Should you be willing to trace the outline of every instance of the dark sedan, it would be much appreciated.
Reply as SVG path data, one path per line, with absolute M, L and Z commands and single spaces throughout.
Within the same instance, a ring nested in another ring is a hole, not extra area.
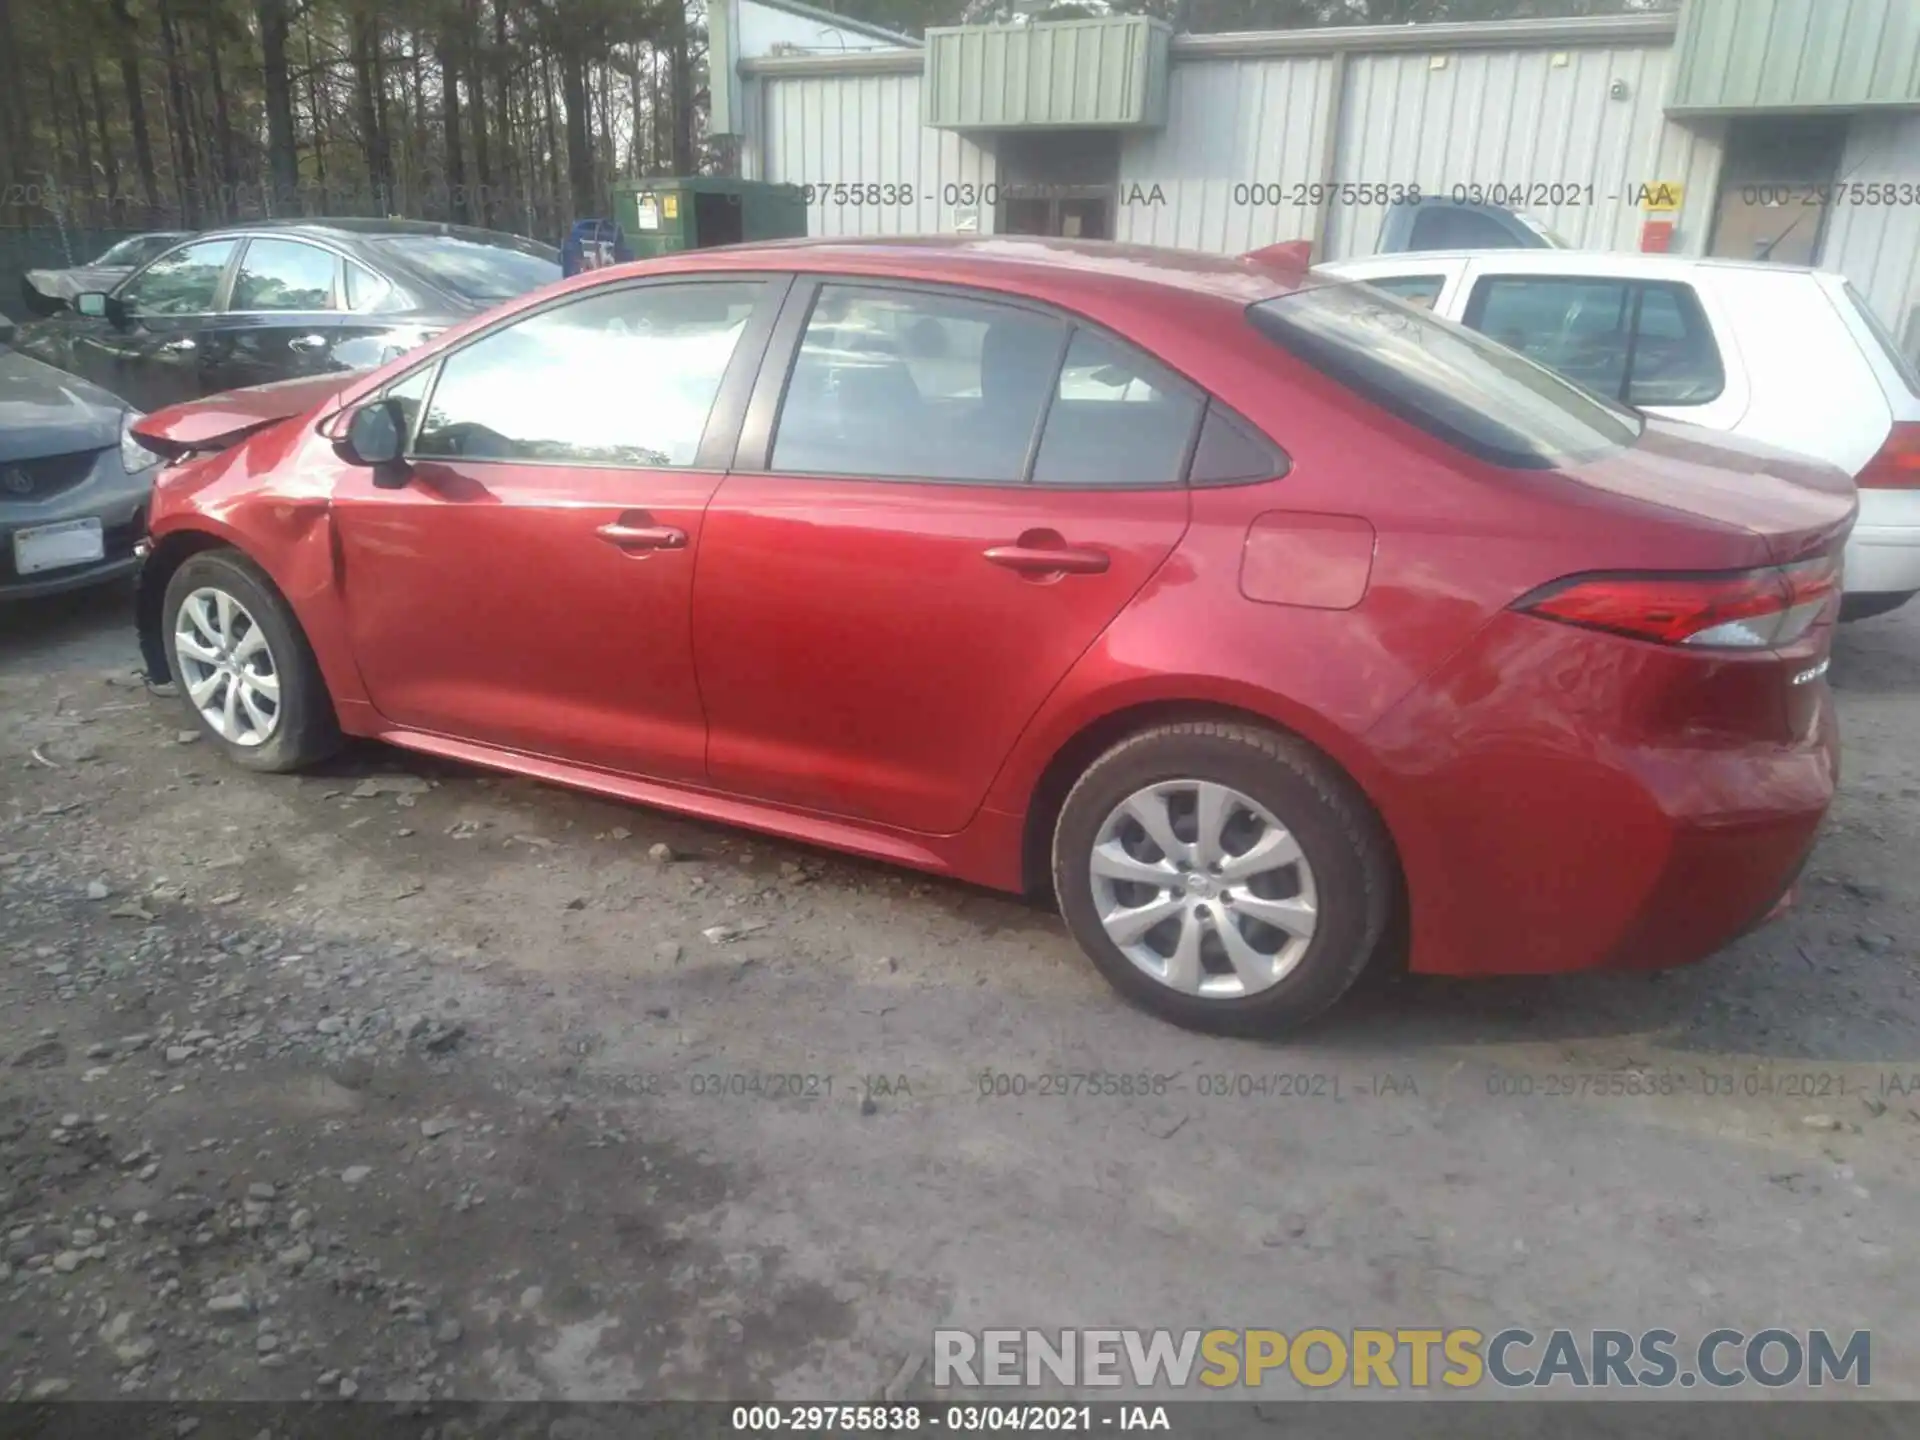
M 109 290 L 146 262 L 190 237 L 190 231 L 159 231 L 134 235 L 118 242 L 89 263 L 66 268 L 45 268 L 26 271 L 22 281 L 23 301 L 30 315 L 48 315 L 62 311 L 80 293 Z
M 132 438 L 127 427 L 138 416 L 110 394 L 9 348 L 11 322 L 0 316 L 0 601 L 50 594 L 122 577 L 135 569 L 134 546 L 143 534 L 157 455 Z
M 477 312 L 562 277 L 558 251 L 531 240 L 494 231 L 410 221 L 337 219 L 253 224 L 204 233 L 162 254 L 109 291 L 76 295 L 72 311 L 22 328 L 18 344 L 26 352 L 95 383 L 143 410 L 241 387 L 379 365 Z

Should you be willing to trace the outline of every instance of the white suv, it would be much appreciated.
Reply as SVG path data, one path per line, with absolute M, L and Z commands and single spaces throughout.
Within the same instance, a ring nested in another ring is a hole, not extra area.
M 1652 255 L 1530 249 L 1395 254 L 1322 265 L 1324 276 L 1364 280 L 1492 337 L 1593 390 L 1653 414 L 1795 450 L 1834 463 L 1856 479 L 1861 510 L 1846 552 L 1844 619 L 1891 611 L 1920 591 L 1920 375 L 1844 276 L 1784 265 Z

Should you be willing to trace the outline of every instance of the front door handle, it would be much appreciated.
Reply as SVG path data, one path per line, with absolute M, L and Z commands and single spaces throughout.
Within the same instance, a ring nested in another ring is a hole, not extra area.
M 297 353 L 305 354 L 315 352 L 325 348 L 328 342 L 326 336 L 319 334 L 309 334 L 295 337 L 288 341 L 288 349 Z
M 618 522 L 612 522 L 599 526 L 595 533 L 618 548 L 628 551 L 666 550 L 684 548 L 687 540 L 686 532 L 676 527 L 651 525 L 635 525 Z
M 992 563 L 1029 575 L 1058 574 L 1097 574 L 1107 572 L 1111 558 L 1103 551 L 1087 548 L 1045 544 L 1017 543 L 992 547 L 984 552 L 985 558 Z

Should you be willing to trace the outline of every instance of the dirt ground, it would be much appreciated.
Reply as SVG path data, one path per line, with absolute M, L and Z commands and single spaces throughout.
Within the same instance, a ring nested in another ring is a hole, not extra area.
M 1797 913 L 1704 964 L 1673 974 L 1388 986 L 1286 1044 L 1227 1042 L 1181 1033 L 1121 1005 L 1047 912 L 993 894 L 364 745 L 308 777 L 259 777 L 228 767 L 137 680 L 123 592 L 0 612 L 0 1398 L 870 1397 L 924 1394 L 935 1327 L 1504 1325 L 1873 1329 L 1875 1394 L 1919 1397 L 1920 980 L 1914 858 L 1920 834 L 1920 607 L 1843 631 L 1832 670 L 1846 736 L 1845 783 Z M 1160 1095 L 1042 1094 L 1043 1076 L 1084 1071 L 1171 1076 Z

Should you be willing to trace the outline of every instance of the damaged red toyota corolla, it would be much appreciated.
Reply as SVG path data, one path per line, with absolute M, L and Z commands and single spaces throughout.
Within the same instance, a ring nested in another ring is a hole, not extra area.
M 1448 975 L 1661 966 L 1701 958 L 1767 916 L 1789 891 L 1834 790 L 1837 749 L 1825 668 L 1853 490 L 1840 473 L 1621 412 L 1506 350 L 1361 285 L 1317 285 L 1270 257 L 1238 261 L 1107 246 L 985 240 L 738 247 L 591 273 L 498 310 L 371 375 L 208 401 L 153 415 L 140 430 L 174 459 L 157 484 L 139 604 L 144 653 L 235 763 L 289 771 L 355 734 L 1014 890 L 1051 886 L 1073 934 L 1118 989 L 1182 1025 L 1265 1031 L 1321 1012 L 1377 957 Z

